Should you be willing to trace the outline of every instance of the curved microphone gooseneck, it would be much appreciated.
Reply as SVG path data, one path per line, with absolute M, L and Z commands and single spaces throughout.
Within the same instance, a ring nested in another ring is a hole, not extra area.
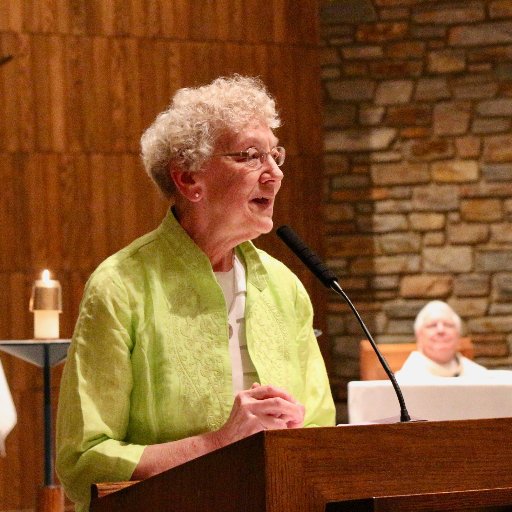
M 400 422 L 407 422 L 411 420 L 400 388 L 393 373 L 384 357 L 379 350 L 374 340 L 356 309 L 348 297 L 339 284 L 336 276 L 321 260 L 300 238 L 290 226 L 283 225 L 277 229 L 276 233 L 316 277 L 321 281 L 323 285 L 332 290 L 344 299 L 354 314 L 362 328 L 394 388 L 400 407 Z

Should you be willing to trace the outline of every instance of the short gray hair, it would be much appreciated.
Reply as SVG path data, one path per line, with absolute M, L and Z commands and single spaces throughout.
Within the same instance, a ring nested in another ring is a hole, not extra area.
M 246 77 L 235 74 L 229 77 L 219 77 L 209 84 L 200 87 L 179 89 L 174 96 L 168 109 L 160 113 L 141 137 L 141 155 L 145 170 L 165 196 L 169 198 L 175 194 L 175 187 L 168 168 L 172 161 L 177 167 L 190 172 L 196 172 L 212 154 L 215 144 L 222 135 L 239 133 L 247 124 L 254 120 L 262 121 L 272 130 L 282 125 L 274 101 L 261 80 L 255 77 Z
M 442 309 L 446 311 L 451 317 L 459 334 L 461 333 L 462 323 L 461 319 L 457 313 L 445 302 L 438 300 L 434 300 L 426 304 L 419 312 L 416 317 L 414 324 L 414 332 L 416 336 L 421 328 L 425 325 L 426 319 L 433 310 L 438 309 Z

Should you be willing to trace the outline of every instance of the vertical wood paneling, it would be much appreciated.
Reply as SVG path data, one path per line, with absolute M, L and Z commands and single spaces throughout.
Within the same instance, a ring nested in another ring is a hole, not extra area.
M 94 131 L 93 127 L 88 131 L 86 121 L 89 104 L 91 86 L 90 77 L 90 67 L 92 59 L 91 52 L 91 39 L 83 37 L 68 37 L 66 41 L 64 58 L 65 64 L 64 78 L 66 89 L 66 93 L 64 98 L 65 106 L 64 112 L 65 118 L 65 132 L 67 143 L 66 148 L 68 152 L 88 151 L 91 147 L 91 135 Z
M 86 11 L 85 6 L 90 2 L 84 2 L 79 0 L 75 1 L 60 0 L 61 2 L 61 6 L 59 10 L 66 12 L 66 18 L 63 24 L 64 28 L 63 32 L 77 35 L 87 33 L 87 24 Z
M 182 83 L 182 64 L 177 44 L 159 40 L 155 41 L 142 40 L 139 45 L 139 73 L 140 79 L 138 95 L 140 99 L 141 107 L 140 111 L 142 127 L 141 132 L 150 123 L 155 116 L 167 106 L 173 93 Z M 160 73 L 154 73 L 154 69 L 159 69 Z
M 127 46 L 123 40 L 116 40 L 112 46 L 110 57 L 111 64 L 110 73 L 110 85 L 111 95 L 109 99 L 109 105 L 111 114 L 110 131 L 112 136 L 111 145 L 112 150 L 116 152 L 127 150 L 126 137 L 127 122 L 126 107 L 130 100 L 126 93 L 126 82 L 124 72 L 124 64 L 129 56 L 128 52 L 125 51 Z
M 110 2 L 104 2 L 100 0 L 90 0 L 90 2 L 85 3 L 84 7 L 86 15 L 86 33 L 90 35 L 107 34 L 105 26 L 109 18 L 106 13 L 106 10 L 110 8 Z
M 91 73 L 92 71 L 91 82 L 94 86 L 90 90 L 92 97 L 92 103 L 88 111 L 88 123 L 93 136 L 93 147 L 95 151 L 108 152 L 111 148 L 110 104 L 110 97 L 111 93 L 110 84 L 110 55 L 112 40 L 102 37 L 95 37 L 93 40 L 93 47 Z
M 17 67 L 12 65 L 14 61 L 10 60 L 7 64 L 0 68 L 2 101 L 0 103 L 0 127 L 0 143 L 1 147 L 9 151 L 16 151 L 19 147 L 18 133 L 13 129 L 12 120 L 17 119 L 20 108 L 21 98 L 17 93 L 19 85 L 19 76 Z M 7 34 L 2 34 L 1 39 L 2 56 L 13 55 L 20 55 L 20 37 L 15 34 L 9 33 Z
M 32 329 L 33 324 L 32 320 L 28 314 L 24 314 L 28 309 L 28 301 L 31 291 L 31 284 L 26 273 L 19 271 L 10 274 L 9 285 L 7 289 L 9 300 L 9 309 L 7 310 L 10 318 L 10 334 L 8 339 L 23 339 L 25 333 Z M 20 384 L 25 382 L 21 374 L 15 373 L 17 379 Z
M 109 236 L 107 230 L 108 225 L 107 220 L 108 200 L 105 182 L 110 178 L 105 171 L 104 156 L 95 154 L 91 156 L 89 161 L 90 169 L 89 173 L 90 177 L 92 191 L 90 201 L 90 231 L 95 234 L 91 238 L 89 248 L 93 261 L 101 261 L 106 254 L 108 254 L 109 248 Z
M 311 81 L 320 75 L 320 63 L 316 49 L 308 48 L 303 50 L 298 48 L 294 49 L 296 91 L 295 92 L 297 133 L 302 134 L 307 133 L 308 137 L 300 136 L 300 148 L 297 153 L 311 154 L 316 156 L 318 187 L 321 179 L 320 166 L 323 155 L 323 140 L 322 131 L 312 129 L 312 126 L 320 125 L 322 122 L 322 101 L 320 87 L 311 87 Z
M 48 65 L 47 70 L 49 78 L 48 88 L 49 90 L 50 112 L 50 118 L 43 128 L 50 133 L 51 141 L 50 149 L 60 153 L 66 149 L 66 128 L 64 111 L 66 106 L 65 97 L 64 50 L 65 39 L 60 36 L 52 36 L 48 38 L 49 44 L 47 47 L 47 53 Z
M 15 168 L 16 160 L 14 156 L 5 154 L 4 158 L 0 158 L 0 181 L 3 185 L 0 188 L 0 205 L 4 206 L 0 218 L 0 241 L 1 245 L 0 256 L 0 273 L 4 272 L 12 269 L 11 264 L 16 254 L 18 254 L 17 231 L 18 218 L 17 218 L 19 203 L 16 187 L 18 179 L 12 176 L 12 169 Z M 0 290 L 5 290 L 6 286 L 0 286 Z M 0 323 L 5 316 L 0 315 Z
M 29 263 L 33 268 L 46 268 L 48 260 L 48 241 L 46 225 L 47 225 L 47 201 L 44 200 L 47 193 L 45 168 L 47 168 L 49 159 L 55 160 L 55 154 L 39 153 L 27 155 L 23 170 L 25 195 L 27 214 L 27 221 L 24 227 L 30 242 Z
M 78 117 L 83 130 L 82 137 L 83 151 L 90 152 L 94 150 L 97 127 L 96 122 L 96 110 L 99 108 L 95 101 L 96 92 L 100 86 L 94 81 L 94 70 L 93 66 L 94 58 L 94 47 L 95 37 L 90 38 L 78 38 L 76 58 L 80 59 L 80 67 L 76 70 L 79 74 L 73 79 L 79 82 L 82 95 L 81 98 L 77 104 L 69 105 L 68 109 L 73 118 Z
M 244 41 L 244 32 L 247 25 L 252 23 L 252 19 L 245 18 L 244 8 L 245 0 L 232 0 L 228 8 L 221 2 L 214 2 L 216 24 L 215 24 L 217 31 L 216 37 L 221 41 Z
M 292 155 L 298 153 L 300 144 L 298 140 L 302 135 L 297 132 L 297 125 L 296 120 L 298 104 L 295 92 L 297 85 L 296 67 L 301 65 L 301 59 L 297 62 L 293 57 L 298 57 L 292 48 L 284 50 L 278 46 L 270 48 L 267 56 L 272 90 L 276 91 L 278 96 L 278 103 L 284 123 L 280 131 L 280 137 L 286 141 L 287 148 Z
M 123 106 L 124 118 L 124 124 L 123 128 L 125 141 L 125 151 L 137 154 L 140 152 L 139 145 L 142 124 L 141 114 L 143 101 L 139 85 L 142 79 L 140 74 L 139 51 L 139 45 L 137 40 L 133 39 L 126 40 L 124 49 L 121 56 L 121 69 L 123 74 L 124 88 L 124 102 Z
M 34 94 L 35 131 L 36 149 L 39 151 L 50 151 L 52 148 L 52 133 L 49 127 L 52 121 L 51 112 L 51 91 L 49 85 L 49 78 L 48 57 L 50 51 L 51 39 L 43 35 L 33 35 L 32 40 L 31 49 L 32 83 Z M 12 63 L 17 66 L 17 61 Z
M 61 186 L 61 161 L 62 157 L 59 155 L 52 155 L 53 158 L 46 158 L 44 165 L 40 165 L 46 180 L 44 189 L 40 192 L 42 193 L 41 202 L 44 206 L 45 216 L 45 221 L 42 227 L 47 254 L 45 267 L 52 269 L 62 269 L 66 267 L 63 264 L 66 256 L 65 249 L 69 246 L 67 238 L 63 235 L 66 233 L 66 219 L 62 218 L 61 213 L 64 209 L 63 206 L 68 198 L 69 190 Z M 63 244 L 63 240 L 67 241 Z
M 9 30 L 16 31 L 22 31 L 22 19 L 23 21 L 22 13 L 23 7 L 22 2 L 15 2 L 10 0 L 8 1 L 4 1 L 0 3 L 0 31 L 5 31 Z
M 16 49 L 13 53 L 15 57 L 16 66 L 12 66 L 16 74 L 16 82 L 11 101 L 16 105 L 18 122 L 16 127 L 17 143 L 17 148 L 21 151 L 33 151 L 35 147 L 35 138 L 36 126 L 35 119 L 37 108 L 34 96 L 33 83 L 35 79 L 33 75 L 31 43 L 31 38 L 26 34 L 21 34 L 17 36 Z
M 56 222 L 60 228 L 61 236 L 59 237 L 61 258 L 61 265 L 56 266 L 70 272 L 74 270 L 87 272 L 95 262 L 90 251 L 91 240 L 94 235 L 90 229 L 90 210 L 92 190 L 90 178 L 89 158 L 85 155 L 67 155 L 61 156 L 55 169 L 49 172 L 54 178 L 58 187 L 57 197 L 48 200 L 50 204 L 58 205 Z
M 277 134 L 288 151 L 285 179 L 276 209 L 276 225 L 289 222 L 316 249 L 320 240 L 319 222 L 314 221 L 321 196 L 319 165 L 321 137 L 317 37 L 317 2 L 313 0 L 111 0 L 0 0 L 0 55 L 12 54 L 15 58 L 0 68 L 0 307 L 0 339 L 24 339 L 33 336 L 33 317 L 27 308 L 33 282 L 45 267 L 63 284 L 62 338 L 71 336 L 85 282 L 99 262 L 140 235 L 158 226 L 168 206 L 143 171 L 139 156 L 139 136 L 157 114 L 167 106 L 176 88 L 208 82 L 217 76 L 235 72 L 261 76 L 277 100 L 285 124 Z M 8 458 L 0 459 L 0 510 L 32 509 L 43 477 L 42 370 L 0 352 L 19 415 L 18 424 L 7 441 Z M 288 263 L 303 280 L 317 306 L 316 327 L 323 327 L 322 294 L 314 280 L 276 236 L 271 234 L 261 238 L 257 244 Z M 53 401 L 56 406 L 61 368 L 53 369 L 54 383 Z

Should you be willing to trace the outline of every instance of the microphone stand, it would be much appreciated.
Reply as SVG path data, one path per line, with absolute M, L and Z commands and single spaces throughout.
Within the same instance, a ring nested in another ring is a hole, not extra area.
M 343 298 L 349 306 L 357 319 L 368 339 L 382 366 L 393 386 L 400 405 L 400 422 L 406 422 L 411 421 L 401 390 L 392 371 L 384 358 L 380 352 L 375 342 L 356 309 L 348 297 L 339 284 L 336 276 L 321 260 L 300 238 L 293 229 L 286 225 L 283 225 L 276 230 L 276 233 L 283 241 L 317 278 L 321 281 L 323 285 L 332 290 Z
M 407 422 L 412 421 L 407 410 L 404 398 L 395 376 L 389 367 L 387 362 L 379 350 L 374 340 L 358 312 L 347 295 L 336 280 L 332 280 L 329 284 L 330 289 L 342 297 L 346 302 L 354 314 L 364 332 L 388 377 L 392 384 L 399 402 L 400 408 L 400 422 Z

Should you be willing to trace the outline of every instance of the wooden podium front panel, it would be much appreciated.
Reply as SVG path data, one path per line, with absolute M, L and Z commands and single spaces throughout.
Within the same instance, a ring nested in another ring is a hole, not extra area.
M 275 508 L 267 509 L 273 512 L 288 510 L 323 512 L 328 502 L 378 497 L 512 487 L 512 419 L 492 419 L 442 422 L 401 423 L 382 425 L 348 426 L 326 429 L 275 432 L 269 436 L 267 452 L 272 459 L 285 460 L 288 471 L 284 484 L 268 492 L 275 496 Z
M 500 489 L 474 491 L 461 491 L 416 495 L 411 495 L 391 497 L 371 498 L 360 500 L 352 500 L 327 504 L 325 512 L 445 512 L 455 511 L 472 512 L 510 512 L 512 508 L 512 488 Z
M 324 512 L 328 503 L 371 498 L 447 493 L 458 491 L 483 491 L 492 493 L 496 488 L 512 488 L 512 419 L 501 419 L 406 423 L 272 431 L 263 432 L 115 493 L 93 501 L 91 512 L 150 510 L 181 512 L 213 511 L 232 512 Z
M 135 484 L 129 484 L 121 490 L 91 501 L 90 512 L 141 512 L 147 510 L 153 512 L 177 512 L 206 511 L 231 512 L 239 511 L 250 512 L 265 512 L 265 454 L 262 448 L 263 437 L 251 436 L 251 437 L 222 449 L 198 458 L 180 466 Z

